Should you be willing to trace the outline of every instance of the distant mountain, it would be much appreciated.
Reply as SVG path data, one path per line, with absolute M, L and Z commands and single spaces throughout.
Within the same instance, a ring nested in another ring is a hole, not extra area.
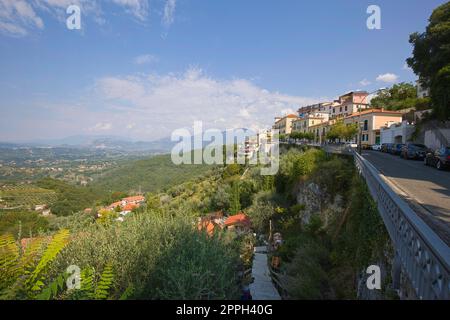
M 153 152 L 169 152 L 177 142 L 171 141 L 170 137 L 163 138 L 153 141 L 133 141 L 132 139 L 118 136 L 104 135 L 76 135 L 58 139 L 43 139 L 20 143 L 4 143 L 0 142 L 0 147 L 7 148 L 30 147 L 58 147 L 81 148 L 108 150 L 114 150 L 126 152 L 142 152 L 146 151 Z M 252 136 L 253 133 L 250 129 L 240 128 L 221 132 L 224 145 L 226 142 L 226 133 L 235 130 L 243 130 Z M 202 144 L 203 148 L 212 142 L 205 141 Z M 237 143 L 241 143 L 245 140 L 241 137 L 237 139 Z M 193 136 L 191 139 L 191 145 L 193 145 L 193 140 L 199 136 Z
M 141 151 L 164 152 L 168 152 L 173 147 L 174 143 L 170 141 L 170 138 L 165 138 L 153 141 L 134 141 L 131 139 L 117 136 L 97 135 L 79 135 L 58 139 L 44 139 L 25 142 L 15 143 L 0 142 L 0 147 L 5 148 L 36 147 L 53 147 L 51 148 L 59 147 L 97 149 L 104 149 L 117 150 L 127 152 Z

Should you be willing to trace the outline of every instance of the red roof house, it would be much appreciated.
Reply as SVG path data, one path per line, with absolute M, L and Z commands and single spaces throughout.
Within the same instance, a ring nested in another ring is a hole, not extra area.
M 241 212 L 235 215 L 231 216 L 230 216 L 226 219 L 224 224 L 225 224 L 226 227 L 235 227 L 235 226 L 239 227 L 250 228 L 251 224 L 251 222 L 248 216 Z

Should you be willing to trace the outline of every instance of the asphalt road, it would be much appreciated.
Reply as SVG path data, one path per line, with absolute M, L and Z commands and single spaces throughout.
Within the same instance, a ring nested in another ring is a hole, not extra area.
M 446 243 L 450 245 L 450 171 L 440 171 L 435 168 L 423 165 L 423 161 L 407 160 L 388 154 L 375 151 L 363 151 L 363 156 L 368 160 L 397 188 L 399 193 L 410 205 L 418 214 Z

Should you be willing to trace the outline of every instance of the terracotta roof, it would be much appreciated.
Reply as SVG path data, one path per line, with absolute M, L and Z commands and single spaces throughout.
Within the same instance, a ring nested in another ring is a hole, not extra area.
M 276 123 L 277 123 L 284 119 L 289 118 L 298 118 L 298 116 L 294 114 L 291 114 L 284 116 L 280 118 L 280 117 L 275 118 L 276 120 L 275 124 Z
M 108 206 L 108 208 L 116 208 L 118 206 L 120 207 L 122 203 L 123 202 L 119 201 L 114 203 L 113 203 Z
M 134 201 L 144 201 L 145 199 L 145 197 L 143 196 L 130 196 L 132 197 L 123 198 L 122 200 L 129 202 Z
M 229 226 L 238 224 L 245 225 L 250 225 L 250 220 L 247 215 L 246 215 L 243 213 L 238 213 L 238 214 L 231 216 L 228 217 L 225 221 L 225 226 Z
M 402 115 L 402 113 L 397 111 L 392 111 L 381 109 L 368 109 L 366 110 L 361 112 L 355 113 L 346 117 L 347 118 L 357 117 L 368 114 L 375 113 L 393 114 L 398 115 Z
M 123 207 L 123 211 L 131 211 L 139 206 L 135 205 L 136 204 L 128 204 Z

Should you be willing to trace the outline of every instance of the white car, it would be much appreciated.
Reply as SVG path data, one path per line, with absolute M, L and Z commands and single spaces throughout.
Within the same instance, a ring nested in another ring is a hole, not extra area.
M 377 151 L 381 151 L 381 145 L 379 144 L 374 144 L 376 145 L 372 145 L 371 148 L 373 150 Z
M 345 143 L 346 146 L 350 148 L 356 148 L 359 146 L 355 143 L 350 143 L 349 142 Z

